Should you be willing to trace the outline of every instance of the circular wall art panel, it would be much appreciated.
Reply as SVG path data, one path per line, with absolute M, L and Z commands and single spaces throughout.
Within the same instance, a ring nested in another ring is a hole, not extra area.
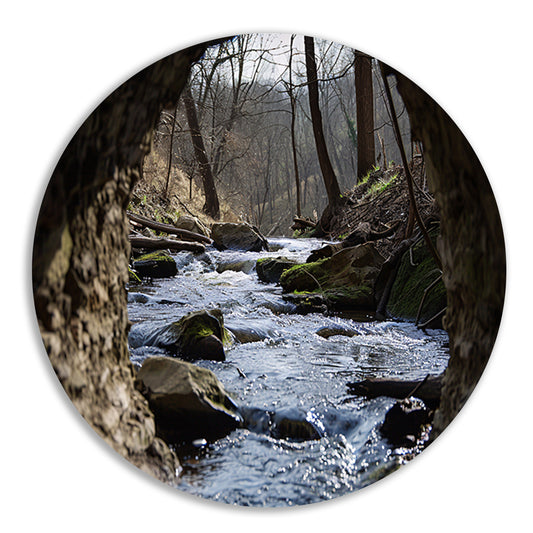
M 465 403 L 483 372 L 497 335 L 505 293 L 505 255 L 503 234 L 496 203 L 483 168 L 465 137 L 442 108 L 413 82 L 380 60 L 340 44 L 301 35 L 247 33 L 196 45 L 159 60 L 120 86 L 97 107 L 72 138 L 53 172 L 39 212 L 33 251 L 33 292 L 39 328 L 53 369 L 73 404 L 100 437 L 137 467 L 178 490 L 212 500 L 244 506 L 297 506 L 331 499 L 367 487 L 415 458 L 444 430 Z

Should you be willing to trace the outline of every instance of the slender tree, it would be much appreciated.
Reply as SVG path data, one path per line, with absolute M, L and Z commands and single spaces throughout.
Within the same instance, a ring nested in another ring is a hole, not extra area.
M 207 156 L 197 116 L 196 105 L 193 98 L 190 86 L 186 85 L 183 95 L 183 99 L 193 146 L 203 184 L 205 199 L 203 211 L 214 219 L 220 219 L 220 209 L 218 197 L 214 181 L 210 163 Z
M 166 185 L 165 190 L 165 198 L 168 198 L 169 189 L 173 158 L 174 138 L 175 134 L 178 110 L 176 106 L 173 117 L 172 122 L 170 138 L 169 145 L 169 149 L 167 169 Z
M 355 50 L 355 82 L 357 133 L 357 173 L 358 181 L 363 178 L 375 163 L 374 113 L 373 81 L 372 80 L 372 59 L 367 55 Z
M 335 207 L 342 203 L 340 188 L 329 157 L 325 140 L 321 113 L 319 105 L 319 101 L 318 80 L 313 37 L 306 36 L 304 37 L 307 79 L 310 109 L 312 124 L 318 159 L 328 198 L 329 207 L 328 214 L 330 215 Z
M 288 89 L 291 107 L 291 140 L 296 190 L 296 213 L 298 217 L 301 217 L 301 192 L 299 170 L 297 158 L 297 154 L 295 134 L 296 108 L 296 100 L 294 92 L 294 88 L 292 82 L 292 67 L 293 51 L 294 35 L 291 35 L 288 68 L 289 80 Z M 288 189 L 288 194 L 290 194 L 290 189 Z

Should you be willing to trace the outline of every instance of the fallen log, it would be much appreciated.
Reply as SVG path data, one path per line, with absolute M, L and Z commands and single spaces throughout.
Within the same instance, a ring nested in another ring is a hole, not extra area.
M 440 400 L 442 385 L 442 375 L 429 376 L 422 380 L 407 380 L 393 379 L 373 378 L 357 382 L 347 383 L 348 391 L 352 394 L 363 396 L 369 398 L 374 398 L 380 396 L 385 396 L 398 399 L 402 399 L 414 396 L 420 399 L 429 407 L 435 407 L 439 404 Z
M 316 222 L 306 219 L 298 217 L 294 217 L 293 222 L 293 226 L 292 224 L 291 229 L 296 230 L 301 230 L 305 229 L 310 228 L 314 229 L 316 226 Z
M 178 228 L 169 224 L 156 222 L 145 217 L 129 212 L 127 212 L 130 221 L 155 230 L 169 234 L 175 235 L 187 241 L 202 242 L 202 243 L 211 244 L 211 239 L 201 234 Z
M 134 235 L 130 235 L 129 240 L 132 247 L 149 250 L 168 250 L 177 252 L 182 251 L 190 251 L 196 253 L 201 253 L 205 251 L 205 246 L 201 243 L 181 241 L 165 238 L 152 238 Z

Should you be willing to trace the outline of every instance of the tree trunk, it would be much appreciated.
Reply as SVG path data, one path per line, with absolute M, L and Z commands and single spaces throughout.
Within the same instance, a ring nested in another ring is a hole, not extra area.
M 169 149 L 168 163 L 167 168 L 167 173 L 165 191 L 165 198 L 168 198 L 169 189 L 172 166 L 173 154 L 173 150 L 175 131 L 176 126 L 177 112 L 178 110 L 176 106 L 173 118 L 170 138 Z
M 325 140 L 321 113 L 319 103 L 318 79 L 314 48 L 314 41 L 313 37 L 304 36 L 305 49 L 306 66 L 309 100 L 312 124 L 318 159 L 328 198 L 330 208 L 333 208 L 341 204 L 341 193 L 328 153 Z
M 439 250 L 443 265 L 443 280 L 447 290 L 447 311 L 443 322 L 450 338 L 450 359 L 444 377 L 441 403 L 435 415 L 432 439 L 443 430 L 461 409 L 481 376 L 494 345 L 502 314 L 505 289 L 506 265 L 503 232 L 496 202 L 486 175 L 477 157 L 465 137 L 441 107 L 415 84 L 386 66 L 388 72 L 395 74 L 398 82 L 397 87 L 409 114 L 414 139 L 423 143 L 428 182 L 439 206 L 441 217 L 441 234 L 439 240 Z
M 368 56 L 359 52 L 355 52 L 355 81 L 356 103 L 357 135 L 357 175 L 358 181 L 364 177 L 373 167 L 375 163 L 374 111 L 372 73 L 372 59 Z
M 291 35 L 289 60 L 288 64 L 289 78 L 289 83 L 288 87 L 291 106 L 291 141 L 293 161 L 295 175 L 296 195 L 296 213 L 297 217 L 301 217 L 301 191 L 299 171 L 297 156 L 295 128 L 296 114 L 296 101 L 292 84 L 292 69 L 293 47 L 294 35 Z
M 166 444 L 156 437 L 154 419 L 145 400 L 134 386 L 134 370 L 129 359 L 127 299 L 125 287 L 128 280 L 128 261 L 130 246 L 127 236 L 128 224 L 125 209 L 129 202 L 142 157 L 148 151 L 161 108 L 175 104 L 186 81 L 191 63 L 200 57 L 207 45 L 199 45 L 169 56 L 143 70 L 113 92 L 87 119 L 73 137 L 59 161 L 50 180 L 38 216 L 32 258 L 33 293 L 39 328 L 53 368 L 75 407 L 100 436 L 119 453 L 143 470 L 164 481 L 175 484 L 178 461 Z
M 205 199 L 203 210 L 208 215 L 217 220 L 220 218 L 220 210 L 218 197 L 210 165 L 205 148 L 198 120 L 196 108 L 190 88 L 188 84 L 184 90 L 183 98 L 193 146 L 203 184 Z

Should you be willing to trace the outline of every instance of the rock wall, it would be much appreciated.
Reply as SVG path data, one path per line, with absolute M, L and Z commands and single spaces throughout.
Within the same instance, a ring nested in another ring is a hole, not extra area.
M 152 132 L 163 106 L 175 104 L 186 81 L 191 64 L 201 56 L 207 45 L 199 45 L 169 56 L 142 71 L 114 91 L 88 118 L 75 135 L 60 159 L 47 188 L 38 218 L 33 251 L 33 288 L 37 319 L 51 363 L 66 392 L 78 410 L 102 438 L 134 464 L 165 482 L 174 483 L 179 463 L 167 445 L 155 437 L 154 419 L 144 398 L 135 388 L 127 344 L 128 322 L 125 285 L 128 280 L 128 222 L 124 213 L 137 177 L 141 156 L 150 150 Z
M 436 436 L 448 425 L 465 403 L 485 368 L 496 338 L 503 308 L 506 264 L 503 232 L 496 202 L 485 172 L 467 140 L 444 110 L 422 90 L 402 75 L 395 73 L 398 81 L 398 89 L 407 107 L 414 138 L 422 141 L 427 169 L 428 181 L 441 211 L 441 237 L 437 246 L 443 263 L 443 279 L 447 290 L 448 306 L 444 323 L 450 337 L 450 362 L 444 378 L 443 393 L 440 406 L 435 416 L 432 438 Z

